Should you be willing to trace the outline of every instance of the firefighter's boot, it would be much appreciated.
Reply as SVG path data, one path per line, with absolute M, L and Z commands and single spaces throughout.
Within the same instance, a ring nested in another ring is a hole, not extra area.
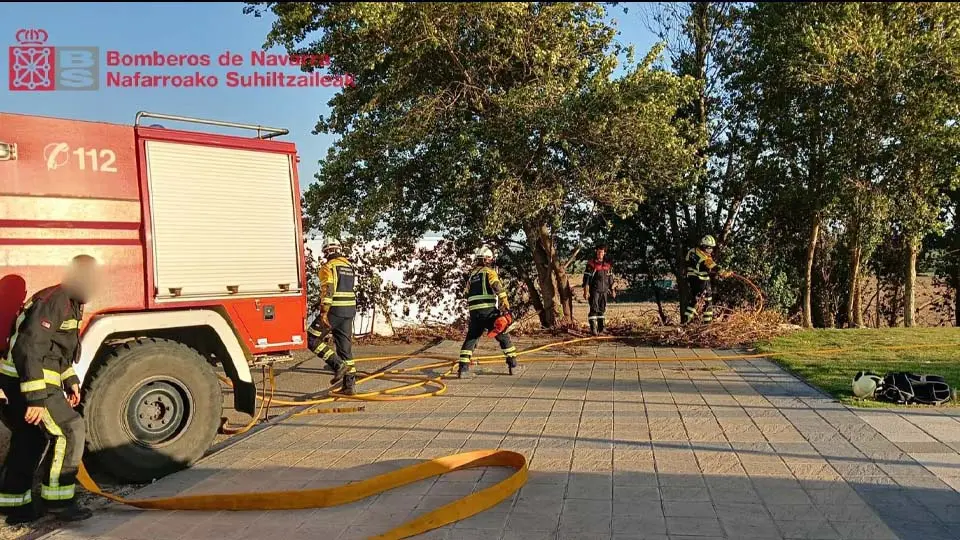
M 589 322 L 590 330 L 590 334 L 596 337 L 597 333 L 597 325 L 595 320 L 590 318 Z
M 333 368 L 334 370 L 334 377 L 330 380 L 330 384 L 334 385 L 341 381 L 346 379 L 344 378 L 351 372 L 351 367 L 345 362 L 340 362 L 340 364 Z
M 34 522 L 42 516 L 42 513 L 34 503 L 30 503 L 22 506 L 10 508 L 5 510 L 6 518 L 6 524 L 10 526 L 18 526 Z
M 342 394 L 350 396 L 355 395 L 356 391 L 355 387 L 356 383 L 356 373 L 346 373 L 343 377 L 343 382 L 341 390 Z
M 458 362 L 458 370 L 457 377 L 460 379 L 467 379 L 472 378 L 472 374 L 470 370 L 470 362 Z
M 82 521 L 92 517 L 92 511 L 80 505 L 75 501 L 73 501 L 63 506 L 52 506 L 48 508 L 48 512 L 60 520 L 70 522 Z
M 605 318 L 601 316 L 597 320 L 597 334 L 603 334 L 605 330 Z

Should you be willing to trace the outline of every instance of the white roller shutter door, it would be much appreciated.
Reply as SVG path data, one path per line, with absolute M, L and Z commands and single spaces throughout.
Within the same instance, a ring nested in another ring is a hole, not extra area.
M 147 172 L 149 183 L 157 299 L 183 300 L 204 297 L 233 296 L 228 287 L 236 287 L 238 296 L 255 295 L 286 294 L 300 290 L 296 213 L 290 157 L 286 154 L 156 141 L 146 141 Z M 180 289 L 180 295 L 175 297 L 170 289 Z

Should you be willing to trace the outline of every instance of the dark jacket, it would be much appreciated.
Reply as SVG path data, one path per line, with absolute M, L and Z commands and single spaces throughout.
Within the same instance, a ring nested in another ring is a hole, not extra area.
M 11 331 L 6 357 L 0 364 L 0 374 L 19 380 L 19 390 L 29 405 L 40 406 L 45 398 L 79 383 L 79 379 L 74 372 L 72 365 L 79 355 L 80 348 L 79 325 L 82 318 L 83 305 L 71 298 L 60 285 L 41 290 L 30 298 L 21 309 Z
M 608 293 L 612 290 L 613 284 L 612 264 L 605 259 L 601 261 L 595 260 L 588 261 L 583 278 L 583 287 L 589 287 L 590 292 L 601 294 Z

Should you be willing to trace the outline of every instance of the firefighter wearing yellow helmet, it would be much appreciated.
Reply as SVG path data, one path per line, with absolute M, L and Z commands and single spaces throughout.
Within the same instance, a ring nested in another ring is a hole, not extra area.
M 702 307 L 701 318 L 704 323 L 711 323 L 714 317 L 713 298 L 711 279 L 715 277 L 724 278 L 730 276 L 730 272 L 721 270 L 712 257 L 716 244 L 715 238 L 711 235 L 707 235 L 702 238 L 698 247 L 689 250 L 686 257 L 686 277 L 691 293 L 691 299 L 682 316 L 682 323 L 686 324 L 694 320 L 699 312 L 698 307 Z
M 517 364 L 516 348 L 512 343 L 506 327 L 512 319 L 509 310 L 508 294 L 493 266 L 494 253 L 488 246 L 483 246 L 474 253 L 474 263 L 464 292 L 467 299 L 469 311 L 469 320 L 467 333 L 459 354 L 458 378 L 470 377 L 470 368 L 473 352 L 481 336 L 485 333 L 497 340 L 505 357 L 510 375 Z
M 343 254 L 340 242 L 332 238 L 327 238 L 322 248 L 326 262 L 320 267 L 319 276 L 321 288 L 321 300 L 320 313 L 314 320 L 308 330 L 308 348 L 320 357 L 334 373 L 331 384 L 342 382 L 341 392 L 351 396 L 355 390 L 356 370 L 352 354 L 353 325 L 356 312 L 356 302 L 355 293 L 356 277 L 353 267 Z M 327 334 L 332 334 L 335 350 L 330 348 L 325 341 Z

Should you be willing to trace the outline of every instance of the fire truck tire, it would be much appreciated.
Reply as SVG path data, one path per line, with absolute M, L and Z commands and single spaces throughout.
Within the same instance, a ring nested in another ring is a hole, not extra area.
M 198 460 L 210 446 L 218 430 L 222 409 L 222 397 L 219 382 L 213 369 L 197 351 L 181 343 L 164 339 L 142 338 L 118 346 L 97 365 L 84 392 L 83 411 L 87 428 L 86 458 L 98 469 L 122 481 L 138 483 L 148 482 L 190 466 Z

